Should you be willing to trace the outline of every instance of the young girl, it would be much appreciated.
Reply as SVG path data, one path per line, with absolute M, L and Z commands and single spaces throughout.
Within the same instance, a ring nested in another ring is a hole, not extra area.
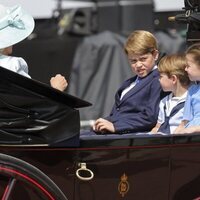
M 189 89 L 185 105 L 184 111 L 183 120 L 180 125 L 175 131 L 176 135 L 178 133 L 196 133 L 200 132 L 200 84 L 198 83 L 200 80 L 200 43 L 196 43 L 189 47 L 186 53 L 187 66 L 185 70 L 186 70 L 190 79 L 190 80 L 194 82 Z
M 22 75 L 30 78 L 29 74 L 28 73 L 28 68 L 27 64 L 23 58 L 10 56 L 12 52 L 13 45 L 23 40 L 30 35 L 34 28 L 34 19 L 19 6 L 15 6 L 10 8 L 2 5 L 0 5 L 0 66 L 15 72 Z M 63 76 L 59 74 L 55 75 L 57 76 L 51 78 L 50 82 L 51 86 L 59 90 L 64 91 L 67 86 L 67 82 Z
M 171 55 L 163 57 L 159 63 L 158 68 L 158 70 L 160 74 L 160 82 L 162 89 L 166 92 L 172 92 L 167 96 L 161 100 L 159 107 L 159 113 L 158 120 L 156 125 L 152 130 L 153 133 L 161 132 L 169 134 L 173 133 L 176 128 L 178 127 L 182 120 L 183 114 L 184 105 L 186 98 L 187 94 L 187 90 L 190 83 L 190 81 L 187 74 L 185 70 L 186 64 L 185 55 L 177 54 L 173 55 Z

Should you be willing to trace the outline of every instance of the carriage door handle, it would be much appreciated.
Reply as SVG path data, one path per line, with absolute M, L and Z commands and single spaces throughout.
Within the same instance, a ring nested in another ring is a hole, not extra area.
M 79 179 L 83 181 L 88 181 L 93 179 L 94 178 L 94 174 L 91 170 L 87 168 L 86 163 L 78 163 L 79 169 L 76 170 L 76 175 L 78 178 Z

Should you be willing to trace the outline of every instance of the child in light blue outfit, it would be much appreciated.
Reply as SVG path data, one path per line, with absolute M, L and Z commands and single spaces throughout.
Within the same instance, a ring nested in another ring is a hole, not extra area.
M 190 79 L 190 80 L 194 82 L 194 84 L 190 86 L 187 97 L 184 109 L 183 120 L 180 125 L 175 131 L 176 134 L 180 133 L 181 134 L 187 133 L 185 134 L 194 133 L 200 133 L 200 84 L 198 83 L 200 80 L 200 43 L 196 43 L 189 47 L 186 53 L 187 66 L 185 70 L 186 70 Z
M 196 83 L 189 88 L 189 90 L 186 103 L 185 105 L 184 114 L 184 120 L 188 121 L 188 123 L 184 126 L 187 127 L 195 126 L 199 125 L 200 127 L 200 84 Z

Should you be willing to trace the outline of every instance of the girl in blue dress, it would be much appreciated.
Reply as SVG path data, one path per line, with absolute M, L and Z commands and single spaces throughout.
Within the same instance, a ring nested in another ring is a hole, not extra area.
M 200 43 L 196 43 L 189 47 L 186 53 L 186 57 L 187 63 L 186 70 L 190 79 L 193 83 L 190 87 L 188 91 L 187 99 L 186 100 L 184 109 L 183 120 L 179 127 L 175 130 L 175 133 L 200 133 L 200 82 L 199 84 L 200 78 Z

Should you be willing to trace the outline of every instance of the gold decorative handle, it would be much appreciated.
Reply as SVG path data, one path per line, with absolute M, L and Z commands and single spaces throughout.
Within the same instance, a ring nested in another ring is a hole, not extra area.
M 76 175 L 80 180 L 84 181 L 88 181 L 93 179 L 94 178 L 94 174 L 91 170 L 87 168 L 86 163 L 80 163 L 77 165 L 81 168 L 77 169 L 76 174 Z M 82 176 L 81 173 L 85 173 L 89 175 L 87 176 Z

